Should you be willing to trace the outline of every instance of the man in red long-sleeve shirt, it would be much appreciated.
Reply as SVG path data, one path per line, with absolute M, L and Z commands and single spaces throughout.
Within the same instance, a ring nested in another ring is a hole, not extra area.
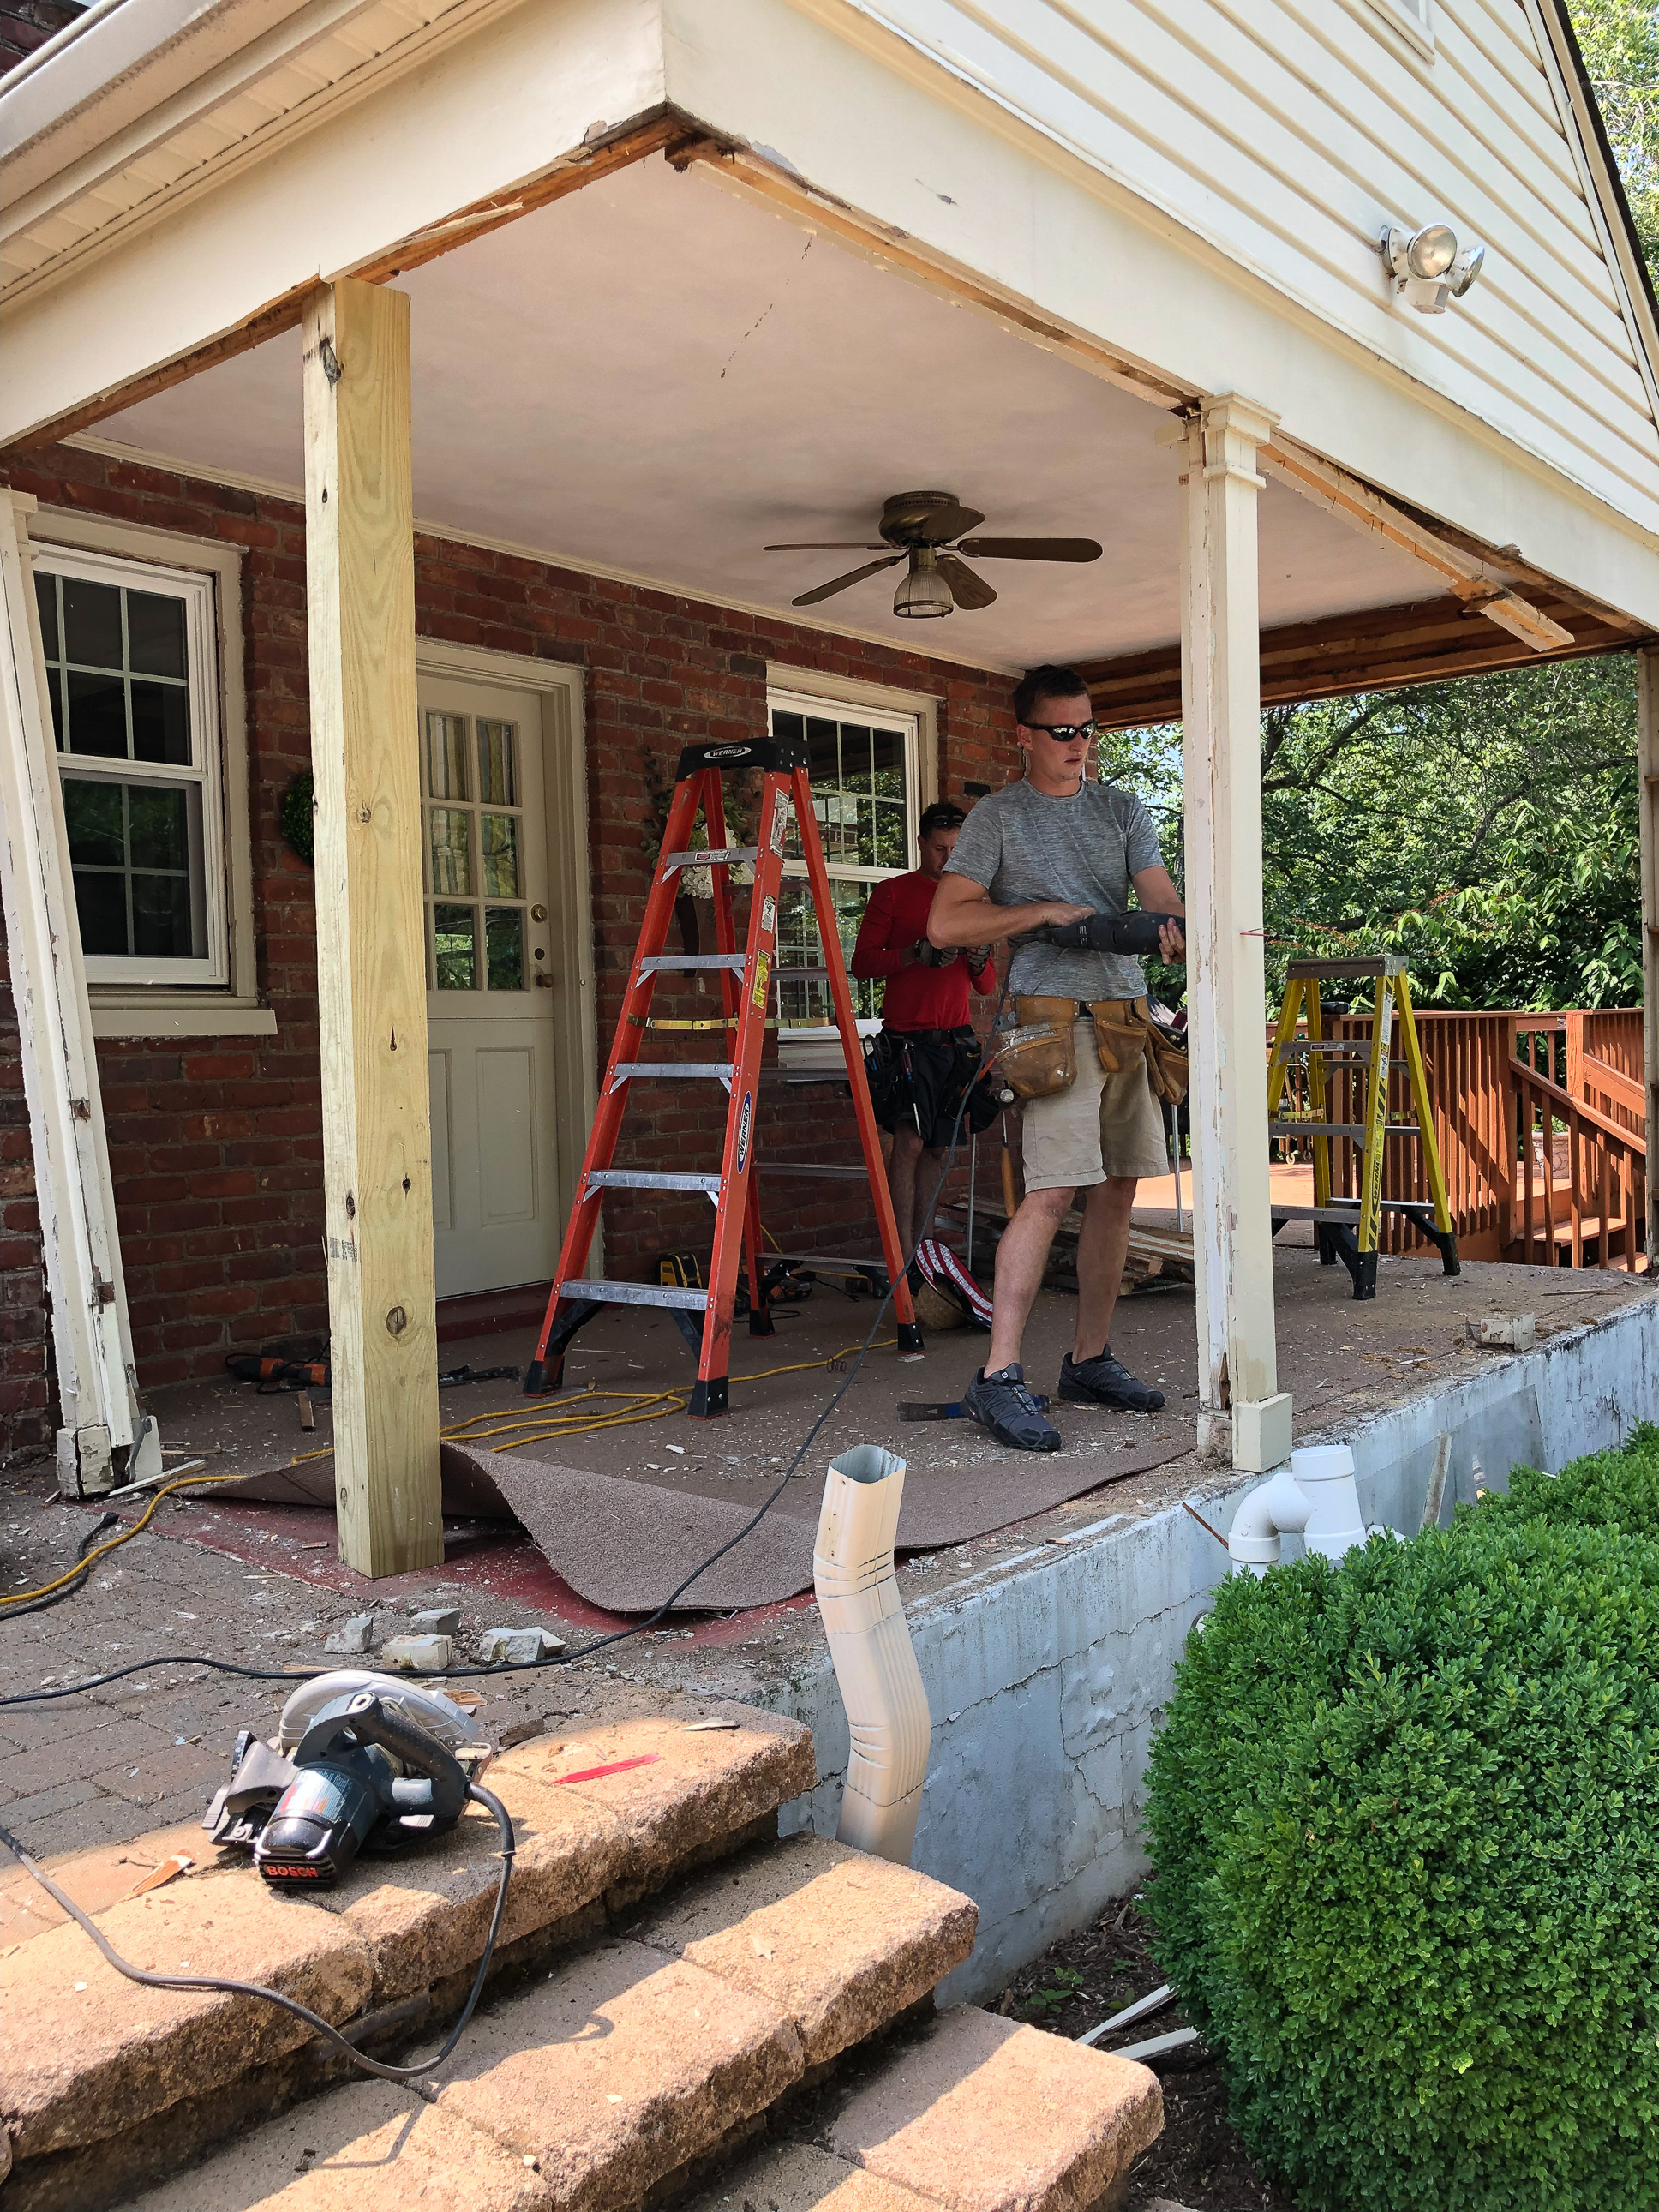
M 908 1254 L 927 1231 L 917 1172 L 925 1150 L 935 1164 L 929 1195 L 951 1136 L 962 1094 L 979 1068 L 979 1045 L 969 1021 L 970 990 L 989 994 L 997 986 L 990 948 L 937 948 L 927 941 L 927 921 L 937 887 L 967 816 L 951 802 L 938 802 L 923 811 L 919 826 L 920 867 L 876 887 L 862 921 L 850 966 L 855 978 L 884 980 L 883 1020 L 890 1052 L 897 1052 L 901 1071 L 893 1101 L 878 1117 L 892 1135 L 889 1180 L 901 1245 Z

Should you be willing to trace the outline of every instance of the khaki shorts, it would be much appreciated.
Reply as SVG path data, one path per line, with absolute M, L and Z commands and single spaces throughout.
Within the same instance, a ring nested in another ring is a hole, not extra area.
M 1170 1172 L 1163 1109 L 1152 1091 L 1142 1056 L 1121 1074 L 1109 1075 L 1100 1065 L 1092 1020 L 1080 1019 L 1075 1023 L 1073 1039 L 1078 1074 L 1067 1090 L 1026 1101 L 1023 1109 L 1023 1160 L 1026 1191 L 1094 1186 L 1110 1177 L 1156 1177 Z

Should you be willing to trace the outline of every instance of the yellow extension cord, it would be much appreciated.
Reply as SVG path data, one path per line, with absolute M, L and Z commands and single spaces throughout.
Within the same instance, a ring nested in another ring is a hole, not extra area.
M 482 1413 L 439 1430 L 441 1440 L 483 1443 L 497 1436 L 512 1436 L 513 1442 L 495 1448 L 508 1450 L 537 1442 L 563 1439 L 610 1427 L 657 1420 L 685 1409 L 687 1395 L 669 1389 L 652 1392 L 599 1389 L 591 1387 L 563 1401 L 556 1411 L 499 1423 L 495 1427 L 478 1429 L 478 1423 L 497 1420 L 497 1413 Z M 0 1598 L 0 1620 L 5 1619 L 6 1608 L 48 1596 L 79 1577 L 105 1555 L 131 1540 L 145 1528 L 163 1498 L 176 1491 L 243 1480 L 246 1475 L 228 1474 L 214 1475 L 184 1474 L 156 1488 L 141 1516 L 128 1528 L 105 1541 L 48 1584 Z M 732 1375 L 730 1381 L 741 1383 L 828 1367 L 861 1348 L 854 1344 L 819 1359 L 787 1364 L 747 1375 Z M 624 1401 L 629 1409 L 584 1419 L 576 1414 L 579 1405 L 601 1399 Z M 285 1464 L 291 1467 L 332 1455 L 332 1446 L 295 1456 Z M 880 1340 L 872 1349 L 891 1348 L 897 1338 Z

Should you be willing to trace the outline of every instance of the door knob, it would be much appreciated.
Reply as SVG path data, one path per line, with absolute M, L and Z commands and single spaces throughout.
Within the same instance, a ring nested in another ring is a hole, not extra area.
M 538 970 L 535 975 L 535 983 L 538 988 L 554 988 L 555 977 L 550 971 Z

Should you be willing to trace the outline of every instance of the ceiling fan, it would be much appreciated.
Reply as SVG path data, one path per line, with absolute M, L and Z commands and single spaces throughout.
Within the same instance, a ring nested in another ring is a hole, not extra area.
M 1103 547 L 1092 539 L 1065 538 L 995 538 L 967 536 L 986 518 L 945 491 L 927 490 L 892 495 L 885 501 L 878 528 L 881 543 L 860 545 L 854 543 L 768 544 L 766 551 L 860 550 L 884 556 L 794 598 L 793 606 L 811 606 L 883 570 L 904 562 L 908 565 L 894 599 L 894 614 L 912 619 L 948 617 L 957 606 L 972 611 L 992 605 L 999 594 L 963 557 L 1085 563 L 1100 557 Z

